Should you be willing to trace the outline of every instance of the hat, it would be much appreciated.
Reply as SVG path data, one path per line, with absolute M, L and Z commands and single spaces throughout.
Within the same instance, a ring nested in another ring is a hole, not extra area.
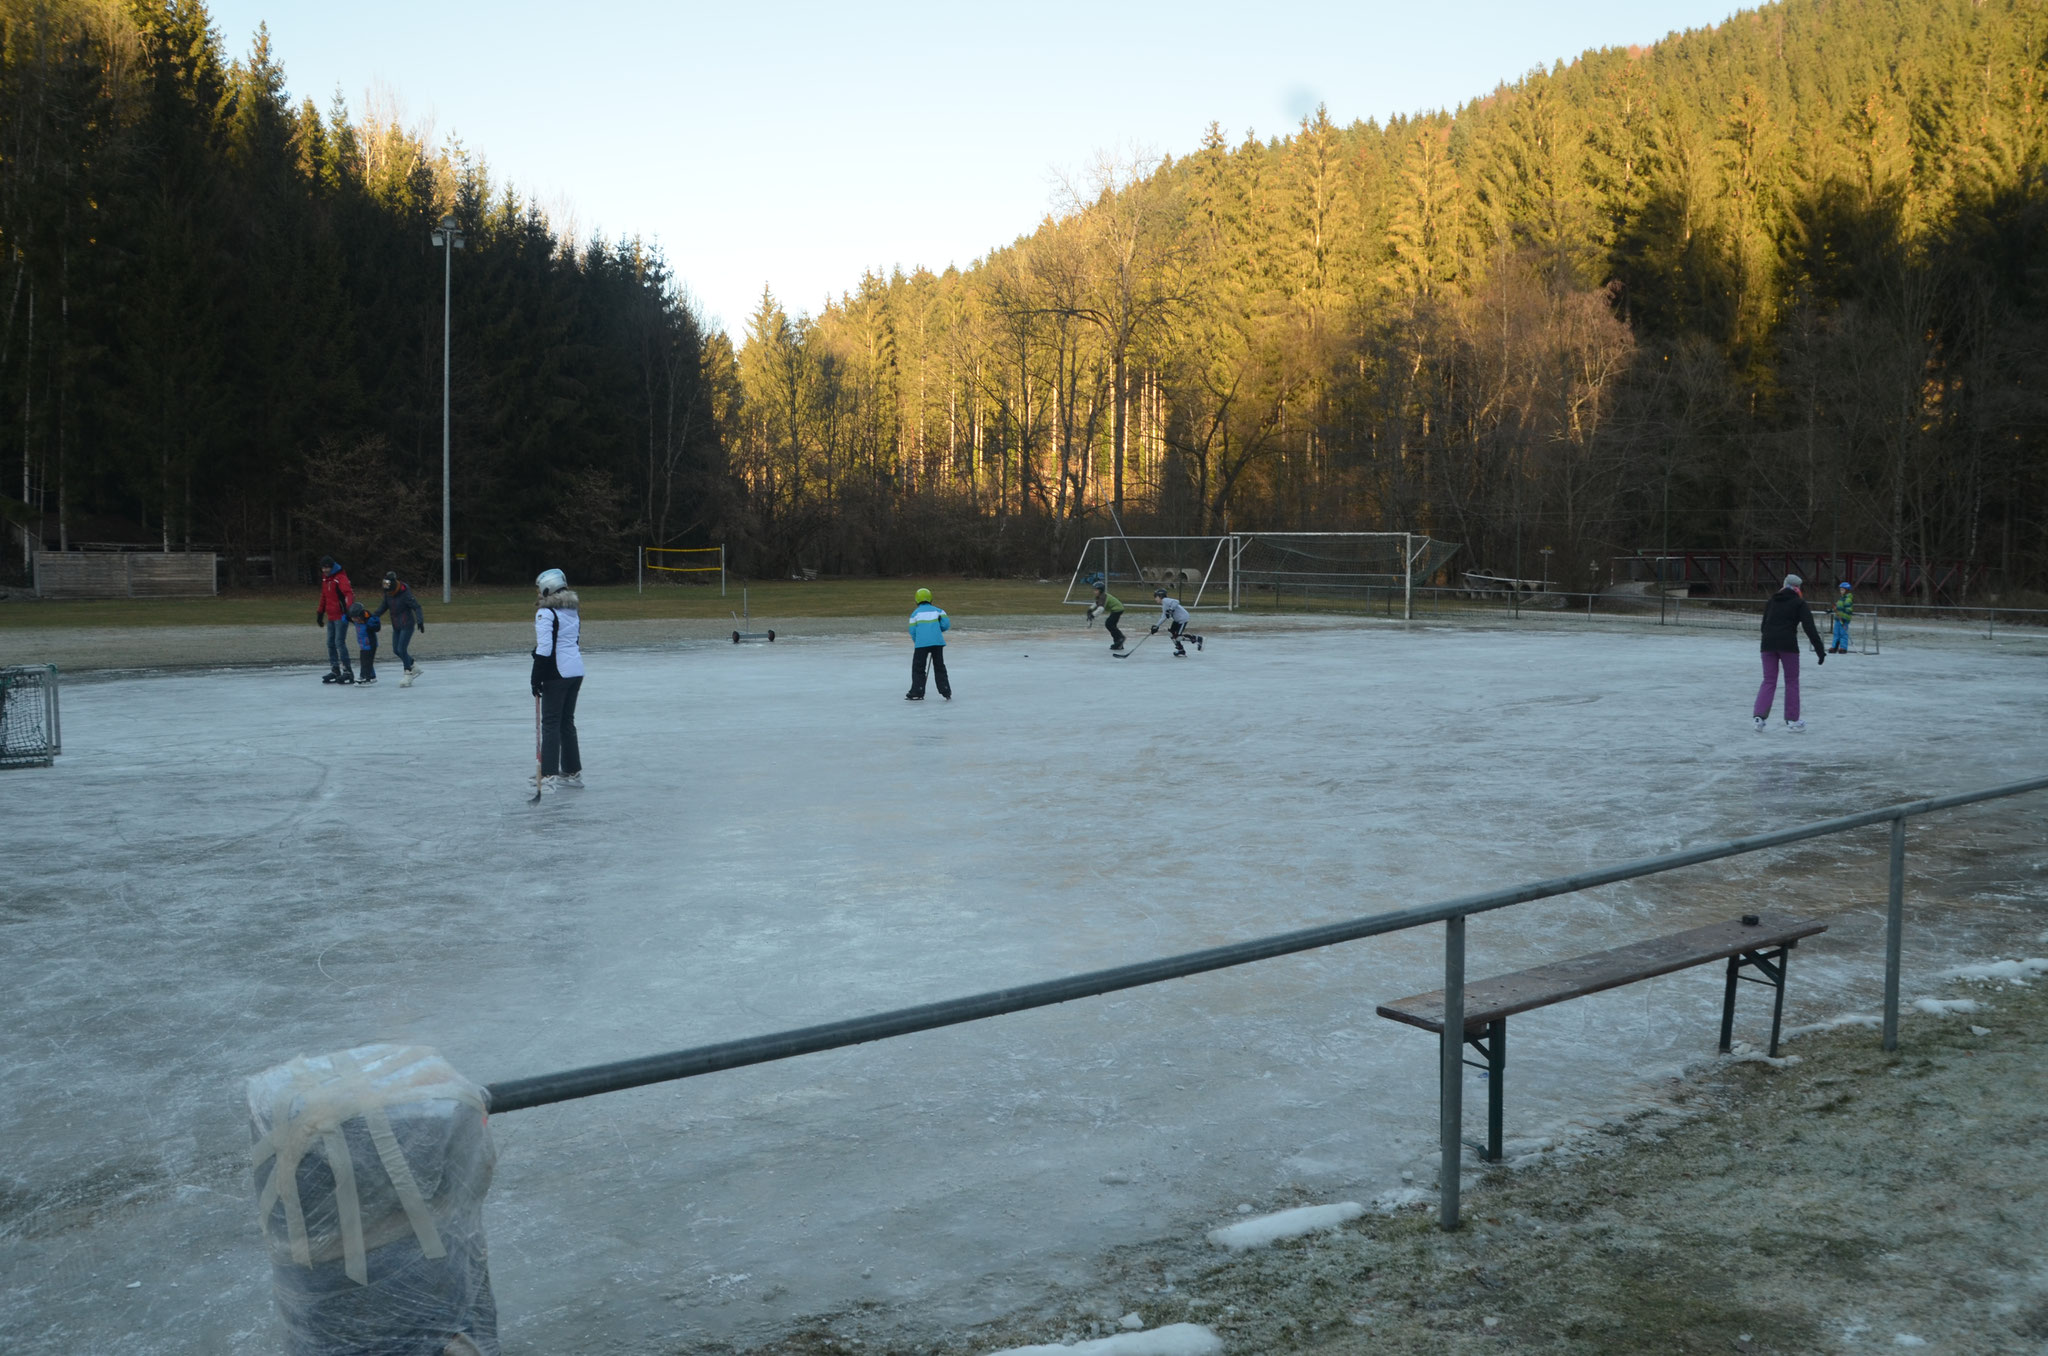
M 547 595 L 564 590 L 568 587 L 568 582 L 564 573 L 559 569 L 548 569 L 536 577 L 536 586 L 543 595 Z
M 1168 596 L 1168 591 L 1163 587 L 1159 587 L 1154 590 L 1154 598 L 1164 598 Z
M 383 577 L 383 583 L 388 588 L 398 582 L 398 577 L 395 571 L 387 571 Z
M 919 603 L 927 603 L 932 601 L 932 595 L 930 589 L 921 587 L 915 591 L 915 601 Z
M 1852 589 L 1852 584 L 1848 581 L 1842 581 L 1838 587 L 1843 590 L 1848 590 Z
M 1784 588 L 1797 590 L 1801 587 L 1803 582 L 1800 576 L 1793 574 L 1789 574 L 1784 578 L 1783 585 Z

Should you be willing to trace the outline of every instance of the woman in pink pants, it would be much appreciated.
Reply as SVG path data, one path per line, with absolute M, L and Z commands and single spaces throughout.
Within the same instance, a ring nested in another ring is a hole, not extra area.
M 1781 671 L 1785 682 L 1784 720 L 1789 731 L 1803 732 L 1806 728 L 1801 716 L 1799 676 L 1798 631 L 1802 625 L 1819 663 L 1824 664 L 1826 655 L 1811 612 L 1801 593 L 1802 579 L 1796 575 L 1786 575 L 1781 590 L 1767 602 L 1762 623 L 1762 680 L 1753 709 L 1754 728 L 1760 733 L 1766 729 Z

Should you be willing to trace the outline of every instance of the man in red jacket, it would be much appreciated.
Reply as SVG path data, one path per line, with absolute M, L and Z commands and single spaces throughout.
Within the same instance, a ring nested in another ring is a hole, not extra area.
M 324 683 L 352 685 L 355 680 L 348 655 L 348 611 L 355 601 L 350 582 L 340 563 L 328 556 L 321 560 L 322 578 L 320 603 L 316 611 L 316 624 L 325 624 L 331 672 L 322 679 Z

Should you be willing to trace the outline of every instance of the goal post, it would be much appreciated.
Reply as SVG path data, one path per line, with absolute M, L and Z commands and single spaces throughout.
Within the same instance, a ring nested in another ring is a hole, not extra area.
M 1233 591 L 1231 580 L 1232 556 L 1228 536 L 1117 536 L 1092 537 L 1083 547 L 1062 603 L 1081 606 L 1092 602 L 1094 586 L 1100 581 L 1112 595 L 1121 589 L 1144 593 L 1147 603 L 1152 588 L 1169 588 L 1190 611 L 1203 605 L 1205 597 L 1211 607 L 1226 606 Z
M 644 593 L 648 575 L 654 573 L 659 583 L 662 575 L 688 576 L 674 582 L 709 584 L 709 579 L 698 579 L 693 576 L 717 574 L 721 598 L 727 595 L 727 566 L 725 545 L 721 544 L 715 547 L 695 548 L 667 548 L 642 546 L 639 550 L 636 563 L 636 592 Z
M 50 767 L 61 752 L 57 668 L 51 665 L 0 667 L 0 768 Z

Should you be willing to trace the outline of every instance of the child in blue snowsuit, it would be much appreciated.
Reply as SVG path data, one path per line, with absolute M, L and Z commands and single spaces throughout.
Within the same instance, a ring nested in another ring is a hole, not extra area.
M 939 694 L 950 702 L 951 688 L 944 659 L 945 633 L 950 630 L 950 621 L 946 613 L 932 603 L 929 588 L 919 588 L 915 595 L 917 605 L 909 619 L 908 630 L 914 645 L 911 688 L 906 694 L 906 700 L 921 701 L 925 698 L 926 670 L 929 663 Z
M 374 671 L 374 661 L 381 624 L 377 616 L 372 615 L 359 602 L 351 605 L 349 616 L 355 627 L 360 657 L 360 676 L 357 681 L 358 685 L 374 684 L 377 680 Z

